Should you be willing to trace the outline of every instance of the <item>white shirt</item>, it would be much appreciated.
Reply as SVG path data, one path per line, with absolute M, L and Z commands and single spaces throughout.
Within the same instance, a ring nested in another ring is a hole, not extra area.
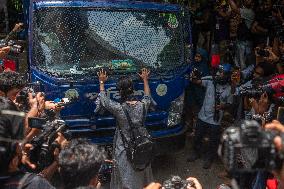
M 217 121 L 214 120 L 215 104 L 215 87 L 214 85 L 212 76 L 205 76 L 207 77 L 202 77 L 202 84 L 206 89 L 205 97 L 203 103 L 203 104 L 198 115 L 198 118 L 203 121 L 210 124 L 216 125 L 220 125 L 223 115 L 223 111 L 219 109 L 219 120 Z M 226 103 L 232 104 L 233 100 L 233 96 L 231 93 L 231 86 L 228 84 L 222 85 L 216 84 L 216 93 L 219 94 L 220 98 L 220 103 L 223 104 L 228 104 Z

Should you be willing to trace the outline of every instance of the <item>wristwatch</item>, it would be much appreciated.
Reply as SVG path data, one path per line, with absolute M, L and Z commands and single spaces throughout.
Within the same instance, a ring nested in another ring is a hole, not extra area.
M 104 82 L 102 81 L 100 81 L 100 84 L 104 84 Z

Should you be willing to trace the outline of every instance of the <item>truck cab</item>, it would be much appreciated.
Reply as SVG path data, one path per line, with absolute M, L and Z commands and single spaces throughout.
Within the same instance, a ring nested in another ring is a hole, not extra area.
M 185 144 L 185 133 L 186 129 L 182 121 L 182 117 L 184 102 L 184 91 L 188 82 L 186 75 L 189 68 L 191 50 L 187 48 L 191 42 L 191 37 L 189 16 L 181 6 L 156 2 L 128 1 L 101 1 L 79 0 L 72 1 L 32 0 L 30 4 L 29 13 L 29 64 L 31 80 L 41 84 L 41 90 L 45 92 L 47 99 L 66 98 L 71 99 L 72 103 L 64 108 L 61 113 L 61 117 L 65 120 L 74 137 L 87 137 L 95 143 L 100 144 L 111 144 L 116 126 L 115 118 L 105 110 L 96 111 L 96 99 L 99 92 L 99 83 L 97 73 L 99 69 L 103 68 L 108 71 L 109 78 L 105 85 L 108 96 L 114 100 L 119 101 L 119 92 L 116 88 L 116 83 L 121 76 L 128 75 L 134 80 L 135 95 L 139 98 L 143 96 L 143 83 L 137 74 L 144 67 L 151 70 L 149 81 L 151 92 L 152 104 L 146 118 L 145 125 L 158 144 L 159 154 L 170 153 L 182 148 Z

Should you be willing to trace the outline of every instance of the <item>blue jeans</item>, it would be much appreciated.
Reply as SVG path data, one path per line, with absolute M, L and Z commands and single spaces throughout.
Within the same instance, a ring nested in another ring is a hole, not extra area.
M 242 70 L 246 68 L 246 62 L 248 55 L 250 55 L 252 52 L 252 42 L 248 41 L 237 41 L 236 44 L 235 61 L 235 65 L 239 67 Z
M 258 171 L 257 174 L 255 182 L 253 185 L 252 189 L 265 189 L 266 187 L 266 181 L 268 177 L 268 176 L 267 172 L 262 171 Z

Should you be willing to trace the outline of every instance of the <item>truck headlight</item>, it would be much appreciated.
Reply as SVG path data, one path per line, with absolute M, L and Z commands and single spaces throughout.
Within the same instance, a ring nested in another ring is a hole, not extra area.
M 173 101 L 172 101 L 169 109 L 168 118 L 167 126 L 170 127 L 177 125 L 181 123 L 184 103 L 184 92 L 183 94 Z

